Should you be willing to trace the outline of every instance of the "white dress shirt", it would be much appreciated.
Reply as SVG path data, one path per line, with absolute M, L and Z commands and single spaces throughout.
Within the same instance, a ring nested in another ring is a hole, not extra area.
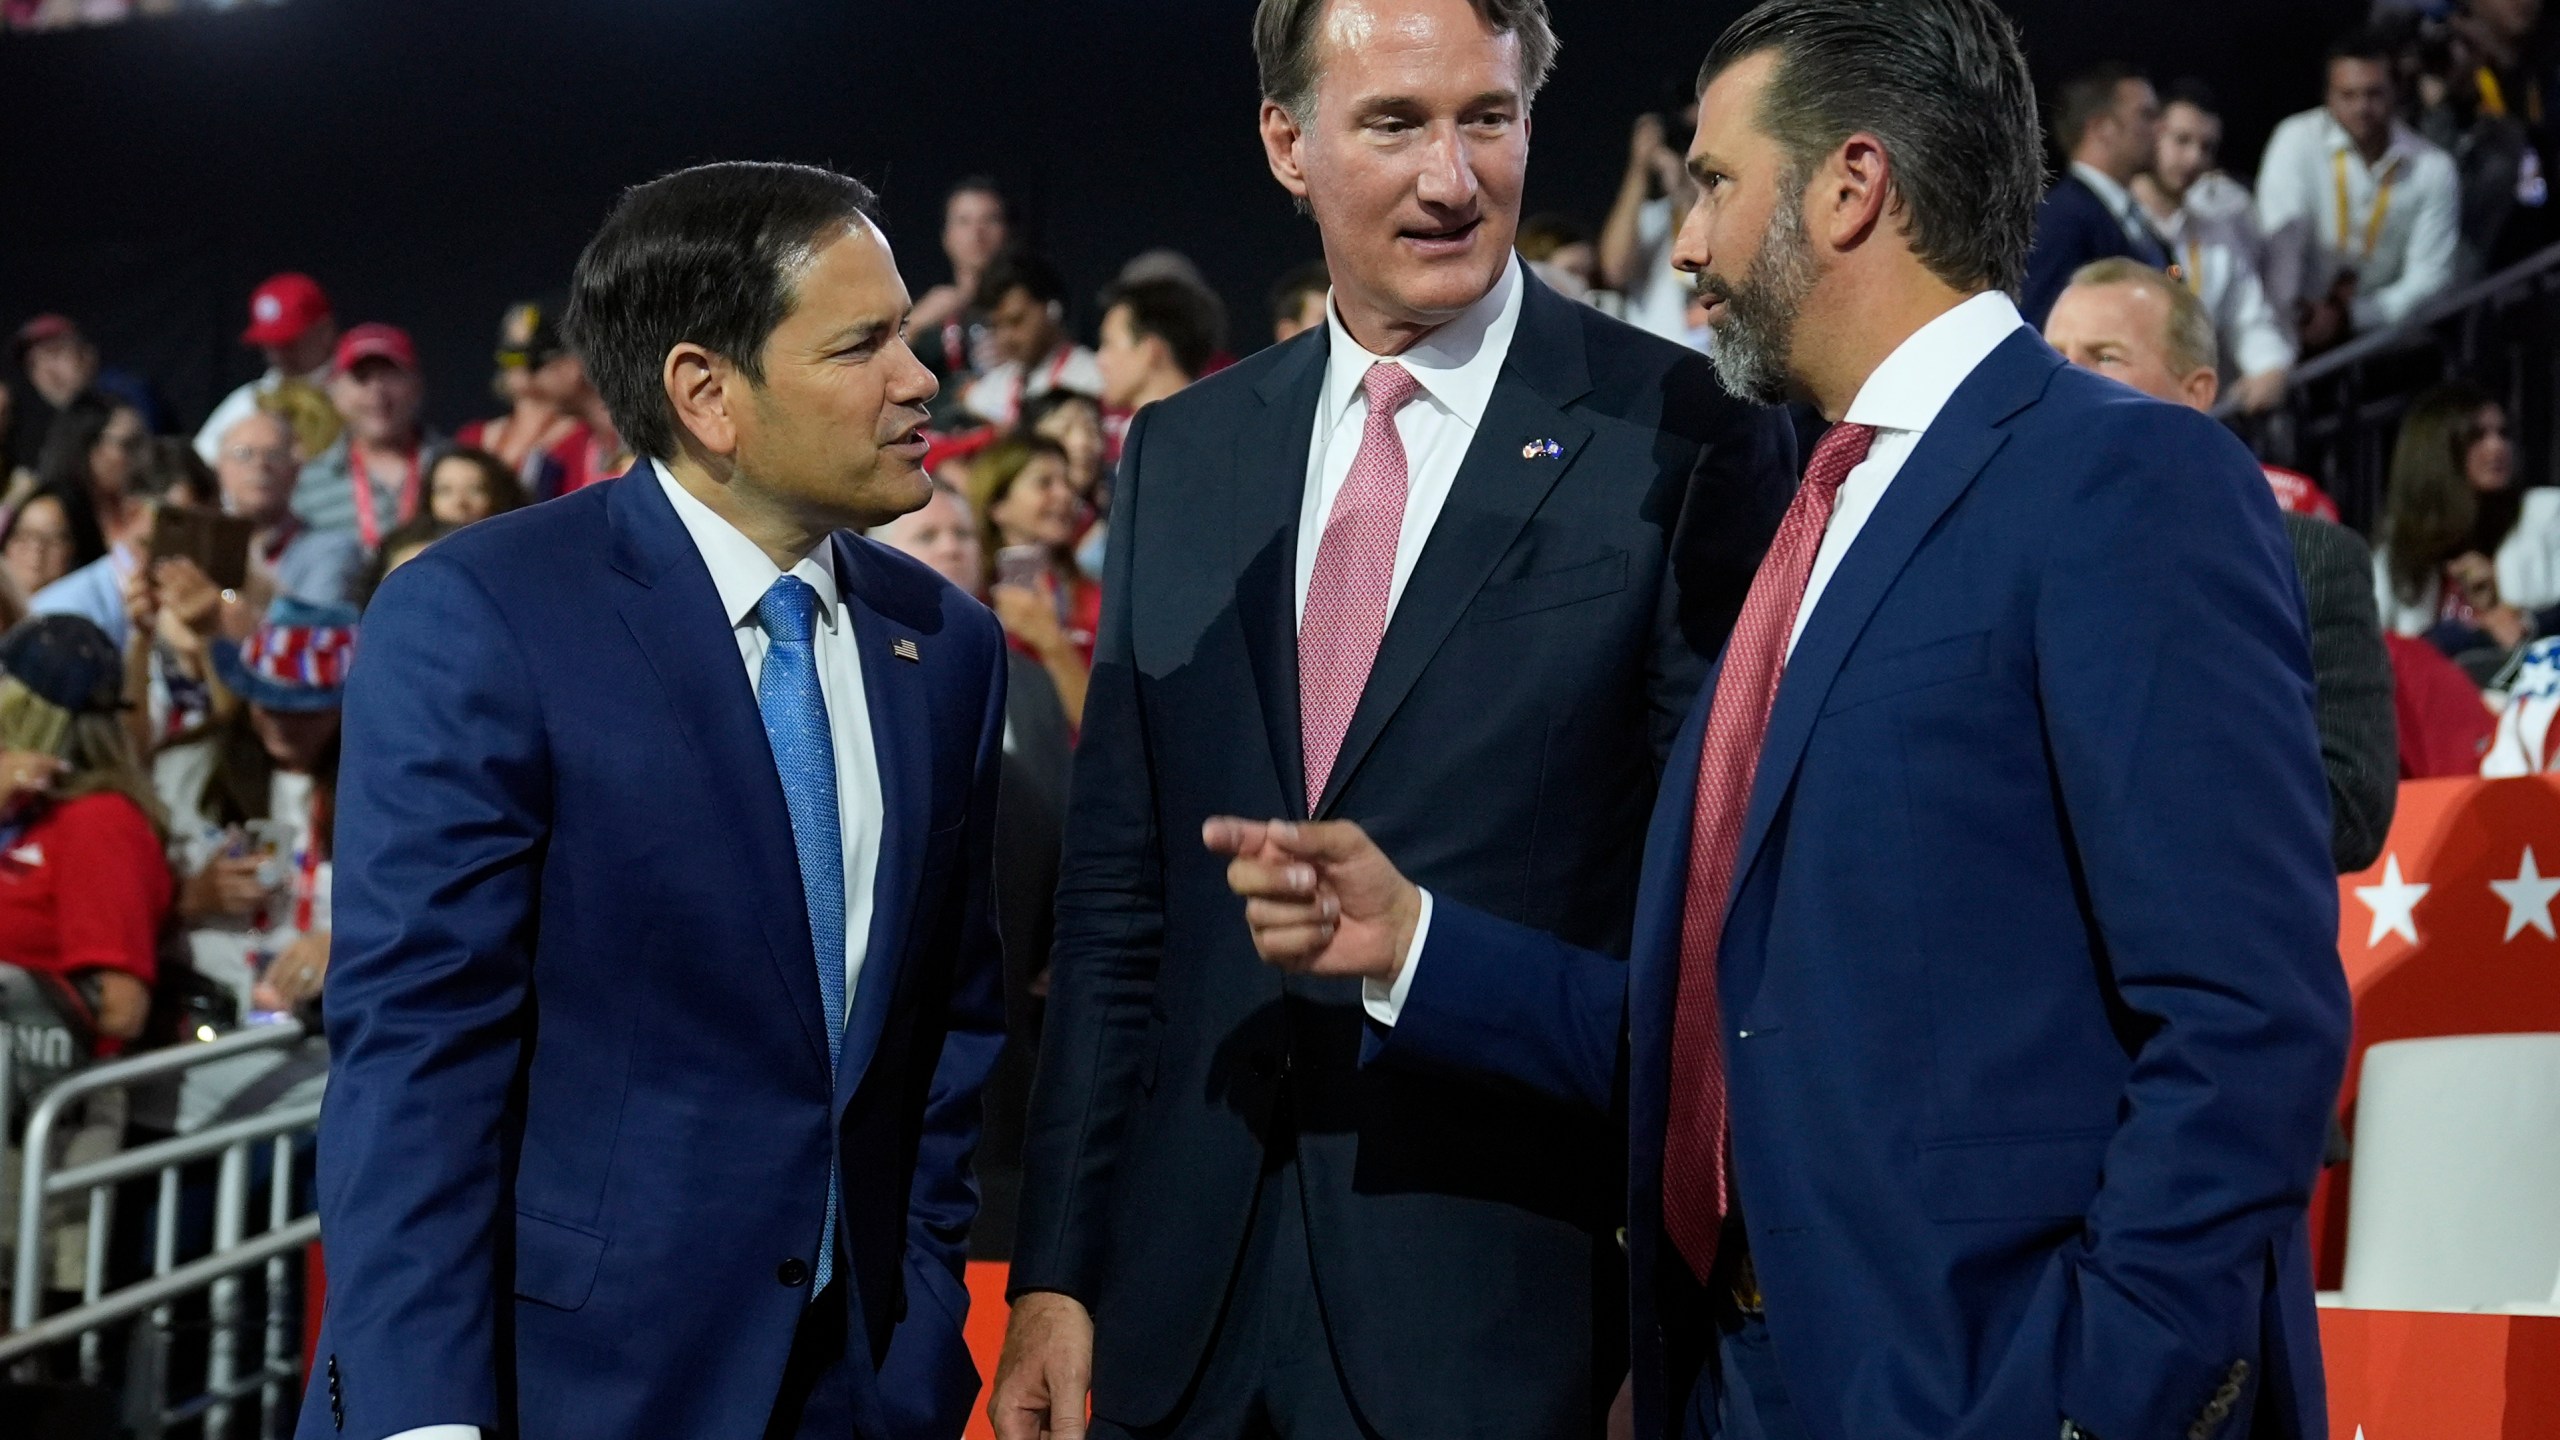
M 2169 247 L 2186 280 L 2213 319 L 2225 379 L 2289 369 L 2297 361 L 2297 348 L 2268 298 L 2246 233 L 2221 220 L 2183 206 L 2166 217 L 2151 212 L 2149 218 Z
M 1975 296 L 1934 320 L 1905 340 L 1869 377 L 1844 416 L 1844 422 L 1877 427 L 1866 459 L 1844 479 L 1814 564 L 1789 642 L 1790 655 L 1828 584 L 1892 482 L 1957 389 L 2009 337 L 2026 326 L 2011 299 L 1996 291 Z M 1382 998 L 1376 982 L 1364 982 L 1364 1007 L 1380 1024 L 1393 1025 L 1422 958 L 1426 931 L 1418 929 L 1392 991 Z
M 2359 277 L 2351 317 L 2358 332 L 2396 323 L 2448 289 L 2453 282 L 2459 238 L 2460 196 L 2456 165 L 2448 154 L 2397 121 L 2383 158 L 2371 166 L 2325 108 L 2291 116 L 2277 127 L 2266 148 L 2257 186 L 2260 228 L 2266 241 L 2265 280 L 2270 301 L 2288 317 L 2298 301 L 2326 294 L 2336 275 L 2351 270 Z M 2339 214 L 2338 175 L 2342 161 L 2346 176 L 2345 215 Z M 2380 226 L 2373 224 L 2376 207 L 2387 192 Z
M 1048 359 L 1028 371 L 1018 362 L 1004 361 L 969 383 L 962 393 L 963 409 L 996 426 L 1009 428 L 1018 420 L 1023 403 L 1056 389 L 1072 390 L 1098 399 L 1106 389 L 1096 355 L 1085 347 L 1069 345 L 1054 351 Z
M 1372 365 L 1401 364 L 1421 387 L 1396 415 L 1396 429 L 1407 460 L 1407 497 L 1389 595 L 1389 622 L 1448 497 L 1489 404 L 1517 330 L 1525 290 L 1516 256 L 1483 298 L 1396 358 L 1370 353 L 1349 334 L 1334 303 L 1328 298 L 1328 366 L 1317 409 L 1301 509 L 1294 580 L 1295 612 L 1302 624 L 1327 519 L 1351 472 L 1366 428 L 1368 405 L 1363 383 Z M 1372 1016 L 1389 1025 L 1409 985 L 1411 966 L 1392 988 L 1364 981 L 1364 1005 Z M 1428 932 L 1434 902 L 1425 890 L 1412 948 L 1417 954 Z
M 819 627 L 814 644 L 820 687 L 828 713 L 836 766 L 837 794 L 845 868 L 845 989 L 849 1014 L 865 962 L 884 824 L 884 802 L 853 618 L 834 569 L 831 537 L 788 572 L 809 584 L 819 597 Z M 755 613 L 763 597 L 784 572 L 751 540 L 679 484 L 662 465 L 652 461 L 652 469 L 706 565 L 733 631 L 751 688 L 760 690 L 762 665 L 770 642 Z M 392 1435 L 388 1440 L 482 1440 L 477 1426 L 432 1425 Z

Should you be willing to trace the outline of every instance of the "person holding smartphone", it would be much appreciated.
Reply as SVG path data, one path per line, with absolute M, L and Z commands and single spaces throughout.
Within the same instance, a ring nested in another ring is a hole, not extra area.
M 1001 441 L 980 455 L 970 470 L 984 546 L 991 559 L 989 600 L 1014 647 L 1039 661 L 1057 688 L 1071 724 L 1080 725 L 1100 613 L 1101 587 L 1076 566 L 1074 555 L 1080 500 L 1073 483 L 1068 453 L 1057 443 L 1034 434 Z

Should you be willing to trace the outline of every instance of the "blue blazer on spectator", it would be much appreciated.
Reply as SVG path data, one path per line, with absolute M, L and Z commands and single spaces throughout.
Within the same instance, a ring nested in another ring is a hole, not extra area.
M 847 534 L 832 540 L 859 641 L 886 816 L 870 943 L 833 1082 L 793 831 L 755 698 L 710 574 L 659 484 L 646 472 L 470 527 L 401 569 L 371 608 L 346 707 L 328 1017 L 333 1066 L 318 1152 L 329 1304 L 300 1433 L 375 1438 L 429 1423 L 474 1423 L 494 1436 L 738 1437 L 764 1434 L 805 1307 L 831 1163 L 839 1173 L 854 1435 L 956 1437 L 978 1388 L 961 1330 L 978 1092 L 1002 1044 L 1000 968 L 988 890 L 1006 663 L 999 628 L 983 606 L 900 554 Z
M 2146 225 L 2146 239 L 2138 244 L 2100 196 L 2076 174 L 2066 169 L 2040 202 L 2019 307 L 2028 324 L 2041 331 L 2052 308 L 2079 268 L 2103 259 L 2129 257 L 2156 268 L 2166 268 L 2172 258 Z
M 1737 1187 L 1778 1366 L 1809 1434 L 1866 1440 L 2051 1437 L 2066 1416 L 2100 1437 L 2326 1437 L 2305 1217 L 2349 1026 L 2302 594 L 2276 508 L 2253 459 L 2213 421 L 2068 367 L 2034 335 L 2018 332 L 1964 382 L 1887 490 L 1814 608 L 1781 682 L 1745 823 L 1718 963 Z M 1556 1098 L 1625 1110 L 1630 1127 L 1629 1251 L 1639 1434 L 1704 1433 L 1717 1410 L 1710 1306 L 1662 1230 L 1663 1151 L 1692 808 L 1712 681 L 1678 742 L 1649 835 L 1630 960 L 1578 948 L 1442 896 L 1404 1008 L 1372 1063 L 1496 1073 Z

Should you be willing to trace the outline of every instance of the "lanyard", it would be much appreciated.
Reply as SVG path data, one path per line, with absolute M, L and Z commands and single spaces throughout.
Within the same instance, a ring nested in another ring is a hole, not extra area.
M 381 540 L 381 527 L 376 511 L 376 499 L 361 445 L 350 436 L 348 454 L 351 488 L 354 496 L 357 521 L 363 545 L 367 551 L 379 550 Z M 414 444 L 407 456 L 406 473 L 396 511 L 398 524 L 406 524 L 416 514 L 422 475 L 419 449 Z
M 298 934 L 308 934 L 313 932 L 316 906 L 317 879 L 320 862 L 320 826 L 322 817 L 319 791 L 315 785 L 311 803 L 311 812 L 301 852 L 296 858 L 296 872 L 293 888 L 293 925 Z
M 2371 212 L 2364 230 L 2360 259 L 2369 263 L 2376 253 L 2390 206 L 2398 161 L 2394 159 L 2386 163 L 2385 172 L 2379 176 Z M 2349 187 L 2349 165 L 2347 152 L 2342 149 L 2333 154 L 2340 248 L 2347 249 L 2352 226 Z
M 289 515 L 273 529 L 261 548 L 261 557 L 265 565 L 272 570 L 281 560 L 285 552 L 300 535 L 303 528 L 297 517 Z
M 1070 347 L 1062 345 L 1055 353 L 1045 372 L 1041 394 L 1056 389 L 1062 379 L 1073 352 Z M 1016 375 L 1011 410 L 1012 416 L 1018 421 L 1025 401 L 1031 396 L 1028 390 L 1030 372 L 1027 366 Z

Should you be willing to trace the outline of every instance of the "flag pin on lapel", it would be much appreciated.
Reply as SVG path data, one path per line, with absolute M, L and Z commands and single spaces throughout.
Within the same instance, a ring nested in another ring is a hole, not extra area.
M 910 662 L 921 663 L 920 649 L 913 639 L 901 637 L 893 640 L 892 652 L 895 657 Z
M 1535 439 L 1525 445 L 1522 454 L 1524 460 L 1559 459 L 1564 455 L 1564 447 L 1555 439 Z

